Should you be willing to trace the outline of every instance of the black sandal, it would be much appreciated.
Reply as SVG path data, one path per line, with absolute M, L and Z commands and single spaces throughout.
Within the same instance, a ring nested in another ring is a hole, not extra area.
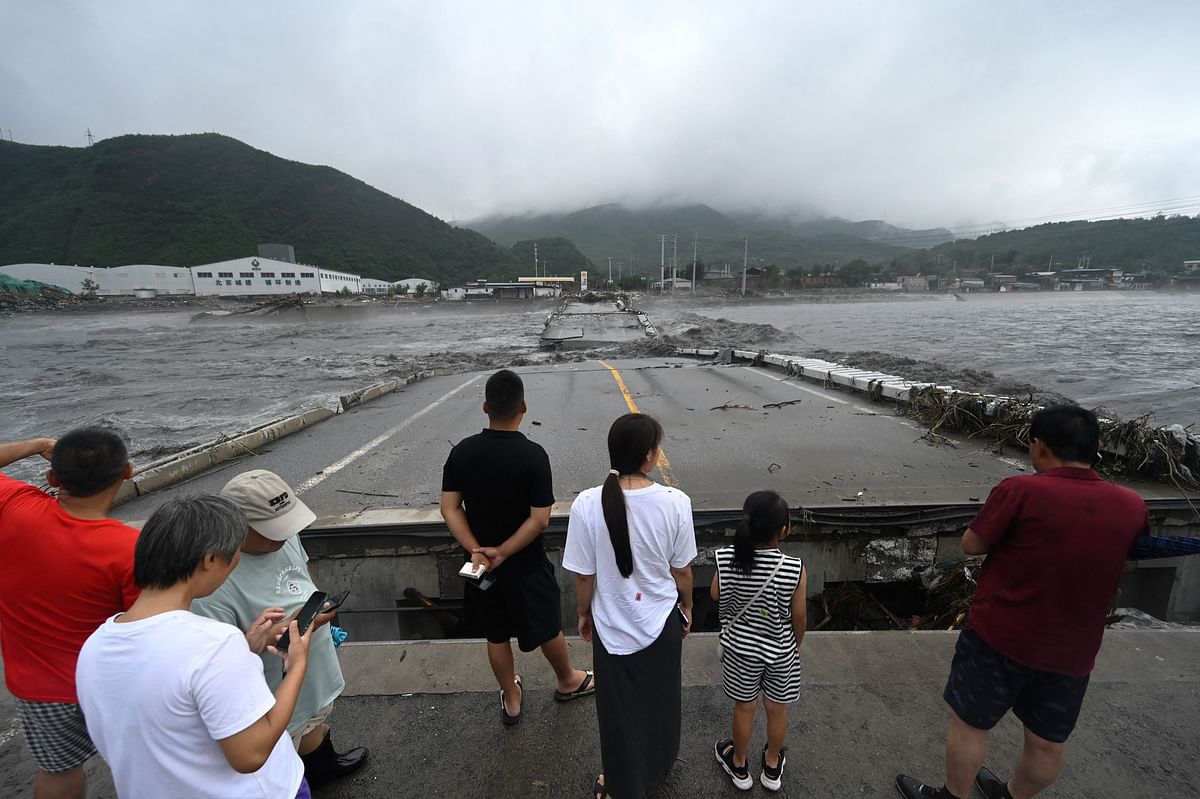
M 521 719 L 523 715 L 523 690 L 520 675 L 515 677 L 514 682 L 520 692 L 522 701 L 520 710 L 514 715 L 509 714 L 505 705 L 503 689 L 500 692 L 500 704 L 502 723 L 506 726 L 511 726 L 517 724 Z
M 601 781 L 604 775 L 600 775 L 595 782 L 592 791 L 592 799 L 606 799 L 610 796 L 607 792 L 605 784 Z

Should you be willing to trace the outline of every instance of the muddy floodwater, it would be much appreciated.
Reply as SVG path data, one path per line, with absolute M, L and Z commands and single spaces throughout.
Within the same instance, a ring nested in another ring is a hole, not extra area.
M 114 424 L 129 436 L 135 458 L 142 462 L 300 409 L 333 404 L 338 394 L 431 367 L 468 371 L 590 357 L 587 352 L 560 355 L 538 351 L 538 338 L 551 303 L 502 303 L 321 307 L 274 317 L 194 318 L 198 309 L 17 315 L 0 321 L 0 441 L 56 434 L 78 424 Z M 666 345 L 733 345 L 784 352 L 833 354 L 907 376 L 943 380 L 977 390 L 1018 391 L 1031 386 L 1130 416 L 1153 412 L 1161 423 L 1200 421 L 1200 295 L 1114 294 L 972 295 L 963 303 L 948 297 L 804 301 L 720 302 L 648 297 L 639 302 L 667 339 L 602 352 L 607 357 L 664 354 Z M 39 467 L 31 461 L 7 472 L 31 478 Z

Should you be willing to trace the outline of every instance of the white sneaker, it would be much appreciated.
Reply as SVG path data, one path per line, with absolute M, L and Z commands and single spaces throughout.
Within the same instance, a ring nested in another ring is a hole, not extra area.
M 765 745 L 762 754 L 762 772 L 760 778 L 761 784 L 767 789 L 773 792 L 780 790 L 782 783 L 781 779 L 786 763 L 786 747 L 780 748 L 778 767 L 773 769 L 768 766 L 765 759 L 766 749 Z
M 733 758 L 733 743 L 731 739 L 722 739 L 715 744 L 714 751 L 717 760 L 728 775 L 736 788 L 744 791 L 753 788 L 753 780 L 749 772 L 748 763 L 745 767 L 739 768 L 734 765 Z

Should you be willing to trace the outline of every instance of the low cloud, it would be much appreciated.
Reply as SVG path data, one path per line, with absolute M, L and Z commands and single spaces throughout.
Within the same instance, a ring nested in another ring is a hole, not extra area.
M 1137 7 L 1096 2 L 983 4 L 948 2 L 888 3 L 880 1 L 831 4 L 755 3 L 741 9 L 725 3 L 501 4 L 45 2 L 10 8 L 0 38 L 1 128 L 28 143 L 82 145 L 86 127 L 101 137 L 130 133 L 222 132 L 283 157 L 333 166 L 445 218 L 464 220 L 490 214 L 568 210 L 599 203 L 706 202 L 720 208 L 808 211 L 915 226 L 977 226 L 1073 216 L 1200 210 L 1191 177 L 1200 172 L 1200 112 L 1185 102 L 1200 79 L 1200 60 L 1188 57 L 1200 12 L 1188 3 Z

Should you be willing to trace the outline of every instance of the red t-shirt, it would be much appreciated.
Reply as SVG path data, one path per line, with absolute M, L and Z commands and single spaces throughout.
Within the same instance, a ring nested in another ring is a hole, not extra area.
M 75 686 L 76 661 L 83 643 L 108 618 L 127 609 L 140 593 L 133 582 L 133 554 L 138 531 L 115 520 L 80 520 L 64 512 L 56 499 L 27 484 L 0 474 L 0 643 L 7 687 L 14 696 L 27 701 L 78 703 Z
M 1148 507 L 1137 493 L 1104 480 L 1094 470 L 1068 467 L 1008 478 L 997 485 L 968 527 L 992 546 L 980 575 L 968 623 L 993 649 L 1026 667 L 1071 676 L 1090 675 L 1103 638 L 1105 621 L 1134 538 L 1149 531 Z

